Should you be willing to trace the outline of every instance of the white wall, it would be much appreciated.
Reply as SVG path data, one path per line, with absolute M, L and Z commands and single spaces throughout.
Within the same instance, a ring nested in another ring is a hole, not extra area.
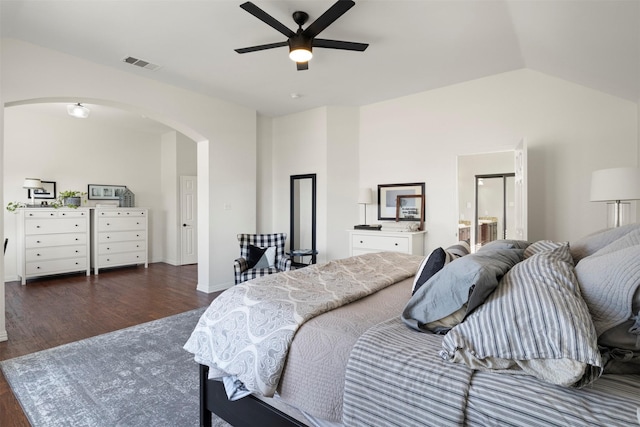
M 3 171 L 4 181 L 4 207 L 9 201 L 28 202 L 27 191 L 21 187 L 25 177 L 33 177 L 56 182 L 56 192 L 71 190 L 87 192 L 87 184 L 125 185 L 135 194 L 137 206 L 150 208 L 149 262 L 163 261 L 164 230 L 166 226 L 161 207 L 162 187 L 159 183 L 161 178 L 159 140 L 157 136 L 146 133 L 97 125 L 89 119 L 76 119 L 68 116 L 63 105 L 58 116 L 35 112 L 28 106 L 14 106 L 5 108 L 4 157 Z M 16 251 L 16 215 L 5 216 L 4 231 L 10 241 L 5 260 L 5 280 L 17 280 Z M 84 198 L 83 205 L 95 206 L 96 201 Z
M 426 182 L 426 222 L 428 250 L 456 242 L 457 218 L 456 205 L 456 159 L 458 155 L 513 148 L 525 136 L 529 147 L 529 240 L 544 238 L 563 240 L 574 240 L 589 232 L 606 226 L 606 210 L 603 204 L 589 202 L 590 175 L 593 170 L 618 166 L 636 166 L 638 157 L 638 108 L 637 104 L 536 72 L 525 69 L 493 76 L 448 87 L 362 107 L 360 122 L 360 185 L 374 188 L 379 184 L 405 182 Z
M 326 224 L 327 152 L 326 146 L 327 136 L 327 108 L 321 108 L 273 119 L 273 133 L 272 142 L 273 146 L 272 163 L 273 179 L 272 184 L 273 206 L 273 231 L 283 231 L 289 233 L 290 185 L 290 175 L 316 173 L 317 197 L 317 238 L 316 245 L 319 252 L 318 261 L 326 260 L 326 232 L 322 232 L 322 224 Z
M 170 126 L 198 143 L 198 226 L 199 236 L 198 289 L 210 292 L 230 286 L 233 282 L 232 264 L 237 254 L 236 230 L 255 227 L 256 174 L 254 168 L 244 168 L 240 174 L 237 169 L 244 164 L 256 164 L 256 114 L 254 110 L 148 79 L 134 74 L 82 60 L 78 58 L 16 40 L 2 39 L 2 105 L 43 100 L 71 101 L 80 99 L 88 103 L 98 103 L 123 108 L 140 113 Z

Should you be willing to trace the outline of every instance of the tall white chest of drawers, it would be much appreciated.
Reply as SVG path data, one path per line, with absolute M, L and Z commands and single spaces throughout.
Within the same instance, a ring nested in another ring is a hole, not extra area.
M 148 208 L 97 208 L 93 211 L 92 230 L 93 245 L 92 258 L 92 264 L 95 274 L 98 274 L 100 268 L 139 264 L 143 264 L 148 268 Z
M 384 252 L 386 251 L 406 253 L 416 255 L 424 255 L 425 231 L 411 232 L 373 231 L 363 230 L 354 230 L 349 232 L 350 255 L 352 256 L 375 252 Z
M 18 230 L 18 265 L 22 285 L 26 284 L 28 278 L 80 271 L 85 271 L 90 276 L 90 213 L 88 208 L 66 209 L 26 208 L 19 211 Z

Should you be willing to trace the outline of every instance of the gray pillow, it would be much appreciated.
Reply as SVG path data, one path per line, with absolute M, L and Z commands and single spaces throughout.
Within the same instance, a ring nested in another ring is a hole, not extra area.
M 487 250 L 502 249 L 526 249 L 530 244 L 529 242 L 521 240 L 502 239 L 492 241 L 480 247 L 476 252 L 482 252 Z
M 633 298 L 636 292 L 640 287 L 640 227 L 613 242 L 591 255 L 582 259 L 577 265 L 575 269 L 583 297 L 589 308 L 598 336 L 608 330 L 625 322 L 633 316 Z
M 572 243 L 570 249 L 575 265 L 582 259 L 593 254 L 616 240 L 621 238 L 630 232 L 640 228 L 640 223 L 633 223 L 621 227 L 604 229 L 592 233 Z
M 430 279 L 414 294 L 405 307 L 402 314 L 403 321 L 411 328 L 422 331 L 429 331 L 427 324 L 444 318 L 459 310 L 463 305 L 467 304 L 466 316 L 483 303 L 487 297 L 495 289 L 503 275 L 512 267 L 523 259 L 523 250 L 513 249 L 496 249 L 468 255 L 457 259 L 446 265 Z M 446 332 L 445 330 L 432 330 L 439 333 Z

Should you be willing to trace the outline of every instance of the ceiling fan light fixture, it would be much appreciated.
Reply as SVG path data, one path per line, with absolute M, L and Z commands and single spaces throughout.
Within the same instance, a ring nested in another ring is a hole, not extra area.
M 83 106 L 80 102 L 75 104 L 71 104 L 67 106 L 67 110 L 69 115 L 76 118 L 85 118 L 89 117 L 90 111 L 87 107 Z
M 312 57 L 313 56 L 311 51 L 306 49 L 307 48 L 298 48 L 300 49 L 291 50 L 289 55 L 290 59 L 294 61 L 295 62 L 308 62 Z
M 312 50 L 312 45 L 311 47 L 312 40 L 304 37 L 299 34 L 289 40 L 289 48 L 290 52 L 289 55 L 290 59 L 298 63 L 302 63 L 307 62 L 313 57 Z

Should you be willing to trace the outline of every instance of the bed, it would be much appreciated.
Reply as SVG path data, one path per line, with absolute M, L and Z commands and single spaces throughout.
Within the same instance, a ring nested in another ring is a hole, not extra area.
M 574 243 L 543 241 L 536 242 L 496 241 L 474 254 L 466 254 L 459 246 L 437 249 L 426 258 L 394 253 L 367 254 L 258 279 L 227 290 L 211 304 L 194 329 L 185 347 L 200 365 L 201 425 L 211 425 L 211 412 L 235 426 L 379 426 L 505 425 L 522 426 L 638 425 L 640 391 L 640 224 L 596 232 Z

